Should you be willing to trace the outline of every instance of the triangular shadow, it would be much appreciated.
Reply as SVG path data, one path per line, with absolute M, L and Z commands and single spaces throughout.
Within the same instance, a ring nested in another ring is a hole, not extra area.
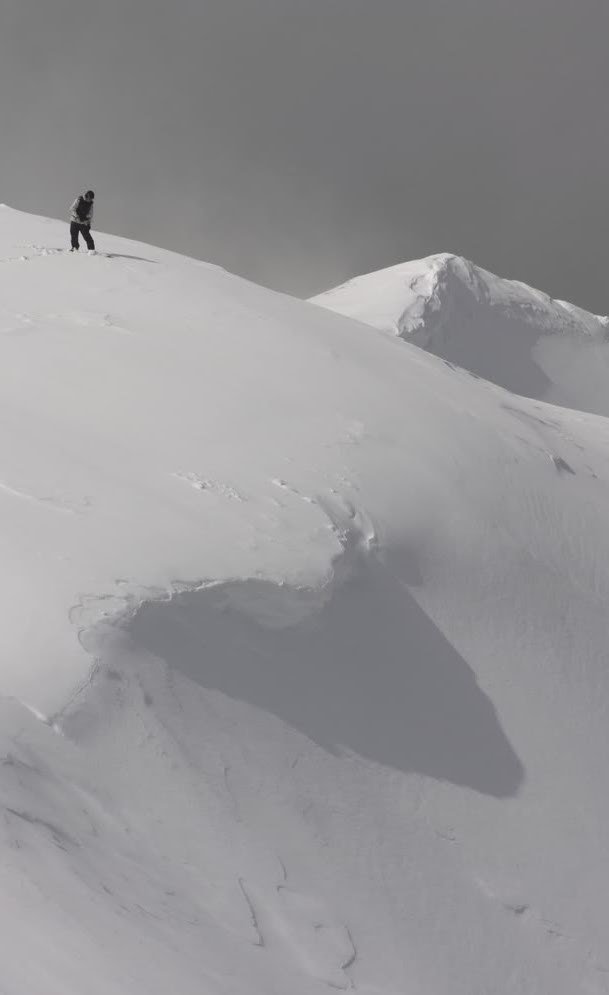
M 327 603 L 311 615 L 318 593 L 255 580 L 225 584 L 175 596 L 170 602 L 148 602 L 130 622 L 130 633 L 136 645 L 154 653 L 204 687 L 215 689 L 272 713 L 333 753 L 346 749 L 376 763 L 460 785 L 497 798 L 515 796 L 523 780 L 524 768 L 502 729 L 493 704 L 477 683 L 474 672 L 416 601 L 408 587 L 379 562 L 367 564 L 333 592 Z

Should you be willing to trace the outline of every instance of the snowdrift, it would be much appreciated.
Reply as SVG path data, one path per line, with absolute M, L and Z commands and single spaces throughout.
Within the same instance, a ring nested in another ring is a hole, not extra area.
M 516 281 L 504 280 L 458 256 L 441 254 L 358 277 L 313 299 L 318 304 L 397 335 L 518 394 L 605 415 L 609 414 L 609 318 L 594 315 Z
M 0 586 L 4 608 L 0 637 L 0 986 L 7 995 L 141 995 L 241 993 L 319 995 L 329 989 L 393 995 L 609 992 L 608 747 L 609 421 L 516 396 L 384 331 L 250 284 L 212 266 L 110 236 L 98 236 L 100 256 L 63 253 L 64 224 L 0 210 Z

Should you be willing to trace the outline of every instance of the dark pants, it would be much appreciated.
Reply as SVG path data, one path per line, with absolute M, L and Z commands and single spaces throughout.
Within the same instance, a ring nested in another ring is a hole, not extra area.
M 90 226 L 87 224 L 80 224 L 73 221 L 70 225 L 70 232 L 72 249 L 77 250 L 79 249 L 79 234 L 82 234 L 89 250 L 95 250 L 95 244 L 90 232 Z

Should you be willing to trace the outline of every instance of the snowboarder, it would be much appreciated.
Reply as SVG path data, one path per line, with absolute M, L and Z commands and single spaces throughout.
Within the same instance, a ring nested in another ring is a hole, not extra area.
M 82 234 L 89 250 L 92 251 L 95 249 L 95 244 L 90 232 L 90 229 L 93 217 L 93 210 L 94 192 L 89 189 L 84 195 L 80 195 L 74 202 L 71 207 L 70 221 L 71 251 L 79 251 L 79 234 Z

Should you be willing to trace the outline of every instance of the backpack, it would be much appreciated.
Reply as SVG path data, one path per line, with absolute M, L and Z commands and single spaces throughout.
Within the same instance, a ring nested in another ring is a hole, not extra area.
M 78 199 L 76 205 L 76 213 L 79 219 L 82 223 L 86 223 L 89 219 L 92 207 L 92 203 L 88 201 L 81 195 Z

